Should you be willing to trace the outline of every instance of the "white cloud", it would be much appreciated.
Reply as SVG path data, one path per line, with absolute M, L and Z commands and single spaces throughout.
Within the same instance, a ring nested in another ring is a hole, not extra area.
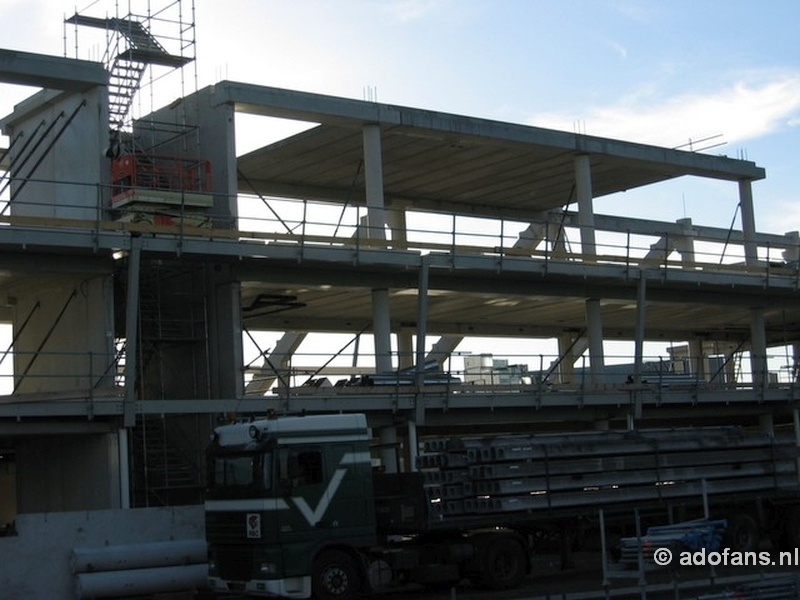
M 691 139 L 696 140 L 719 134 L 727 144 L 756 138 L 788 126 L 796 126 L 800 120 L 800 72 L 773 72 L 765 74 L 747 76 L 714 91 L 707 93 L 693 91 L 670 97 L 654 89 L 640 90 L 622 99 L 619 103 L 589 108 L 582 113 L 548 112 L 534 115 L 526 121 L 534 125 L 573 131 L 576 119 L 585 124 L 587 134 L 631 140 L 667 146 L 681 146 Z
M 604 43 L 616 53 L 623 59 L 627 59 L 628 53 L 626 47 L 619 43 L 612 40 L 608 40 Z

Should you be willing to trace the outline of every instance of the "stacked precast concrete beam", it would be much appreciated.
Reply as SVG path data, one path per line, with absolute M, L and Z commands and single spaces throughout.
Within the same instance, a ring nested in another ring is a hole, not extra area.
M 691 498 L 700 500 L 705 492 L 709 497 L 742 493 L 796 491 L 798 487 L 797 461 L 798 451 L 793 437 L 776 437 L 729 427 L 670 430 L 580 433 L 561 435 L 439 439 L 428 441 L 418 461 L 432 513 L 441 517 L 528 511 L 613 507 Z

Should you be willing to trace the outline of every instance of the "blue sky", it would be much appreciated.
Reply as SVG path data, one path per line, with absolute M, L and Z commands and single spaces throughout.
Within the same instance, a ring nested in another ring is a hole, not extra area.
M 800 2 L 789 0 L 746 1 L 556 0 L 292 0 L 236 0 L 224 3 L 196 0 L 197 80 L 200 88 L 223 78 L 362 99 L 369 93 L 379 101 L 675 147 L 712 136 L 726 144 L 707 152 L 750 159 L 767 169 L 767 179 L 754 186 L 758 229 L 776 233 L 800 229 L 800 164 L 800 46 L 795 33 L 800 20 Z M 629 214 L 668 221 L 687 216 L 702 224 L 727 227 L 735 214 L 737 187 L 687 179 L 596 202 L 596 212 Z M 65 52 L 63 17 L 74 13 L 75 4 L 61 0 L 0 0 L 0 47 L 61 55 Z M 4 114 L 31 90 L 0 85 L 0 112 Z M 114 15 L 114 2 L 102 0 L 78 5 L 80 13 L 95 16 Z M 102 51 L 81 31 L 79 57 L 97 59 Z M 174 79 L 165 81 L 157 91 L 166 103 L 177 95 Z M 147 14 L 147 1 L 133 1 L 132 13 Z M 74 56 L 72 32 L 67 30 L 69 55 Z M 150 11 L 170 2 L 150 0 Z

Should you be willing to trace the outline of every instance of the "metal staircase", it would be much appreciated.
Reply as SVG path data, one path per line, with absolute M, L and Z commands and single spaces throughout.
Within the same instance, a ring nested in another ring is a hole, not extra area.
M 192 61 L 194 57 L 171 54 L 152 34 L 145 25 L 147 19 L 131 16 L 124 17 L 98 18 L 76 14 L 65 20 L 66 23 L 102 29 L 107 32 L 108 44 L 104 60 L 109 73 L 109 126 L 112 131 L 120 131 L 125 124 L 136 93 L 140 88 L 145 72 L 149 66 L 156 65 L 172 68 L 180 68 Z
M 132 506 L 137 507 L 187 505 L 201 502 L 204 487 L 202 465 L 198 463 L 190 448 L 198 442 L 183 439 L 178 424 L 163 416 L 138 415 L 136 427 L 131 430 L 131 459 L 132 463 L 131 482 Z
M 110 71 L 109 82 L 109 126 L 111 130 L 121 130 L 132 105 L 133 99 L 139 87 L 147 67 L 145 63 L 127 58 L 120 54 L 115 59 Z

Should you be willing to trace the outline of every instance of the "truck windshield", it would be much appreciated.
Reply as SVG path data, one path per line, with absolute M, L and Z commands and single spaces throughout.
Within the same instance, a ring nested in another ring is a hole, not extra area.
M 270 490 L 272 486 L 272 462 L 271 453 L 248 453 L 242 454 L 218 455 L 213 457 L 209 483 L 211 488 L 245 488 L 261 490 Z

